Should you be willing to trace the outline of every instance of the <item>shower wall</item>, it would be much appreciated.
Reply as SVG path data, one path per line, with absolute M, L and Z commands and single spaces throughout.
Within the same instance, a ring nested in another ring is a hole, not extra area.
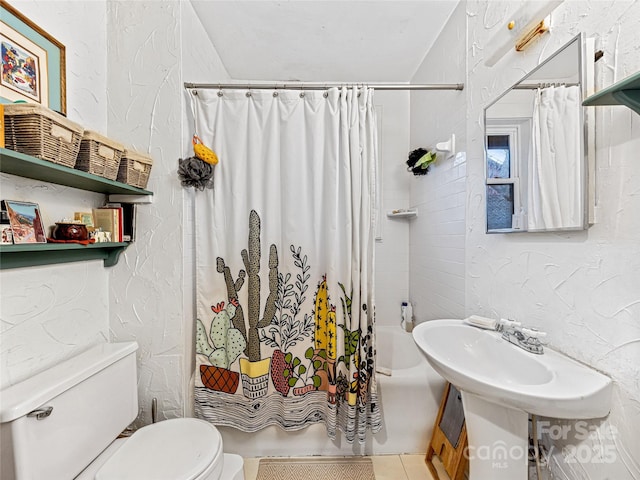
M 410 148 L 434 149 L 437 143 L 446 142 L 454 135 L 456 150 L 450 157 L 440 152 L 436 161 L 425 176 L 415 176 L 410 179 L 411 193 L 410 206 L 418 210 L 418 216 L 411 221 L 409 250 L 409 271 L 410 298 L 413 303 L 416 322 L 440 318 L 463 318 L 465 311 L 465 263 L 466 145 L 467 141 L 465 115 L 467 102 L 466 91 L 416 91 L 411 93 L 410 131 Z M 412 83 L 466 83 L 466 40 L 467 36 L 465 2 L 461 2 L 456 8 L 434 44 L 412 78 Z

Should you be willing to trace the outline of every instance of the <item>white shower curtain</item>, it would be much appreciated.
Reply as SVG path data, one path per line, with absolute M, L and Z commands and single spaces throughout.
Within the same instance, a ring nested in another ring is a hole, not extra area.
M 580 107 L 580 92 L 579 87 L 553 86 L 537 90 L 534 101 L 532 147 L 533 152 L 529 159 L 528 172 L 528 231 L 556 228 L 573 228 L 582 226 L 583 218 L 583 208 L 582 163 L 580 141 Z
M 315 422 L 324 422 L 331 439 L 341 429 L 350 443 L 355 437 L 363 443 L 368 427 L 375 432 L 381 427 L 375 380 L 373 270 L 377 137 L 372 89 L 331 89 L 324 91 L 256 90 L 199 90 L 191 95 L 198 136 L 218 154 L 213 190 L 196 193 L 196 255 L 197 313 L 195 414 L 214 423 L 253 432 L 273 423 L 291 431 Z

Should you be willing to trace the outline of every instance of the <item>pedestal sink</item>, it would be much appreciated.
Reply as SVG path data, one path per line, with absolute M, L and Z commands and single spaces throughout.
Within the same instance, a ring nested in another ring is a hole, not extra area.
M 587 419 L 605 417 L 610 411 L 612 383 L 610 378 L 549 348 L 541 355 L 530 353 L 502 339 L 499 333 L 474 327 L 461 320 L 446 319 L 429 321 L 419 324 L 413 331 L 414 340 L 435 370 L 461 391 L 469 444 L 470 480 L 526 480 L 528 476 L 528 414 L 567 419 Z

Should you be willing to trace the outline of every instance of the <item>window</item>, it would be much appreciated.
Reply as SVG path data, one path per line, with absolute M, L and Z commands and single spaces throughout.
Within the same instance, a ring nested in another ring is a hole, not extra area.
M 525 214 L 522 207 L 527 202 L 522 202 L 527 193 L 523 190 L 521 179 L 526 175 L 526 162 L 527 154 L 523 149 L 527 148 L 530 136 L 527 124 L 530 119 L 489 119 L 486 129 L 486 191 L 487 213 L 487 232 L 494 232 L 516 230 L 522 228 Z

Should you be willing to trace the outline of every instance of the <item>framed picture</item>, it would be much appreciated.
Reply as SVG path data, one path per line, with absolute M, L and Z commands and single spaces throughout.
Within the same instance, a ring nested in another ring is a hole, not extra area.
M 93 218 L 93 214 L 90 212 L 75 212 L 74 215 L 74 219 L 75 221 L 79 221 L 83 224 L 87 226 L 88 229 L 92 229 L 94 227 Z
M 17 244 L 32 243 L 46 243 L 46 236 L 39 208 L 36 203 L 18 201 L 4 200 L 4 206 L 8 214 L 13 237 L 13 243 Z
M 2 60 L 2 70 L 0 78 L 0 96 L 5 101 L 13 102 L 19 100 L 39 104 L 66 115 L 66 98 L 65 47 L 58 41 L 3 0 L 0 0 L 0 40 Z
M 12 233 L 11 226 L 7 224 L 1 224 L 0 227 L 0 245 L 9 245 L 13 244 L 13 237 Z

